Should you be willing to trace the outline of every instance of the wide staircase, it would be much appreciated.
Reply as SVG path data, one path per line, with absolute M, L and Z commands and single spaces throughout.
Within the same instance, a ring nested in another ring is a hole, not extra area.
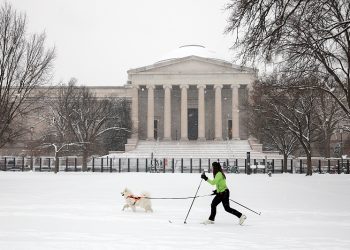
M 199 158 L 222 159 L 243 159 L 247 157 L 247 152 L 251 153 L 251 159 L 264 159 L 266 154 L 252 150 L 248 141 L 249 140 L 238 140 L 216 141 L 202 141 L 204 142 L 196 141 L 144 141 L 140 140 L 135 149 L 131 151 L 122 153 L 111 153 L 110 156 L 120 158 L 186 158 Z M 279 158 L 278 155 L 275 156 Z

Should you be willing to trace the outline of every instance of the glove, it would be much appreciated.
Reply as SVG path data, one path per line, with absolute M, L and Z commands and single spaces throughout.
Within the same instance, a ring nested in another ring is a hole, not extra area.
M 213 190 L 212 193 L 212 195 L 216 195 L 217 194 L 217 190 Z
M 208 179 L 208 177 L 204 174 L 206 173 L 202 173 L 201 178 L 205 180 L 206 182 Z

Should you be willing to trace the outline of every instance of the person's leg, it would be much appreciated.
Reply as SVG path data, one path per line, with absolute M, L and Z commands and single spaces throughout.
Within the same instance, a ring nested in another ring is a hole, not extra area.
M 217 194 L 212 201 L 211 206 L 211 213 L 209 217 L 209 220 L 214 221 L 215 219 L 216 213 L 216 209 L 217 205 L 221 202 L 221 198 L 219 194 Z
M 226 211 L 238 217 L 239 218 L 241 217 L 242 213 L 230 207 L 229 202 L 229 191 L 228 189 L 223 193 L 223 197 L 222 200 L 223 206 L 225 210 Z

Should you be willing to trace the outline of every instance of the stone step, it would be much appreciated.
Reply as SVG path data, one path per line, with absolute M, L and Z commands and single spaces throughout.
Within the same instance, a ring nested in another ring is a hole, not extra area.
M 172 158 L 179 159 L 184 158 L 221 159 L 245 159 L 248 151 L 251 153 L 251 159 L 264 159 L 266 155 L 251 148 L 247 140 L 233 140 L 231 141 L 203 141 L 205 142 L 196 141 L 139 141 L 134 149 L 124 153 L 112 154 L 111 157 L 140 158 L 151 158 L 152 154 L 154 158 Z M 279 158 L 278 155 L 274 155 L 275 157 Z

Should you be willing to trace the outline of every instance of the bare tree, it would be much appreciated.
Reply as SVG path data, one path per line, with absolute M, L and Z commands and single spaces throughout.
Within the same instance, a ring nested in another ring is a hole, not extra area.
M 313 0 L 249 0 L 233 0 L 226 6 L 230 13 L 230 17 L 226 32 L 237 34 L 235 46 L 240 49 L 243 62 L 253 61 L 259 58 L 266 62 L 276 61 L 291 73 L 299 77 L 319 75 L 323 77 L 324 81 L 318 81 L 316 86 L 313 82 L 308 86 L 318 88 L 332 96 L 350 119 L 350 5 L 348 0 L 329 0 L 325 1 Z M 334 86 L 339 91 L 340 95 L 334 93 Z
M 54 135 L 54 137 L 51 136 L 51 145 L 54 147 L 57 154 L 68 145 L 77 146 L 82 151 L 83 161 L 82 171 L 87 171 L 87 160 L 91 152 L 95 150 L 100 138 L 108 131 L 130 131 L 126 128 L 120 126 L 120 115 L 115 108 L 118 104 L 118 100 L 113 98 L 97 98 L 87 87 L 79 87 L 75 85 L 75 81 L 71 81 L 67 86 L 63 85 L 58 87 L 58 96 L 56 100 L 51 101 L 50 110 L 48 120 L 51 127 L 50 135 Z
M 290 89 L 280 89 L 275 93 L 278 94 L 271 99 L 271 104 L 274 111 L 273 113 L 277 122 L 279 122 L 297 137 L 300 144 L 303 149 L 307 159 L 307 175 L 312 175 L 312 164 L 311 160 L 312 154 L 312 144 L 315 139 L 315 132 L 316 128 L 315 123 L 315 110 L 317 97 L 317 91 L 311 90 L 301 90 L 292 88 Z M 311 79 L 305 79 L 306 81 Z
M 31 93 L 34 88 L 47 82 L 51 75 L 52 64 L 54 57 L 54 49 L 50 49 L 46 50 L 44 46 L 45 38 L 45 34 L 35 34 L 31 36 L 27 36 L 26 31 L 27 24 L 25 15 L 17 13 L 10 4 L 6 3 L 0 7 L 0 115 L 0 147 L 2 147 L 11 140 L 20 136 L 23 132 L 23 126 L 21 126 L 21 122 L 28 113 L 33 107 L 30 98 Z
M 131 116 L 131 105 L 130 101 L 124 98 L 120 98 L 116 103 L 115 101 L 113 107 L 114 111 L 118 116 L 108 120 L 105 126 L 110 127 L 116 126 L 127 129 L 123 130 L 110 130 L 103 134 L 103 135 L 100 139 L 102 147 L 101 148 L 105 151 L 103 152 L 114 150 L 124 151 L 127 140 L 130 136 L 130 132 L 132 128 L 132 124 L 130 114 Z
M 278 114 L 273 113 L 277 111 L 272 104 L 271 99 L 274 100 L 276 92 L 274 85 L 267 84 L 263 81 L 256 81 L 253 85 L 249 106 L 249 115 L 248 126 L 250 134 L 254 135 L 266 147 L 270 149 L 277 149 L 284 157 L 282 172 L 287 172 L 287 162 L 289 155 L 293 153 L 298 147 L 298 137 L 288 129 L 278 118 Z
M 63 85 L 52 88 L 49 93 L 51 93 L 42 102 L 46 104 L 46 110 L 42 112 L 42 117 L 47 125 L 46 130 L 40 139 L 41 141 L 40 148 L 51 148 L 54 150 L 55 162 L 55 173 L 59 172 L 59 158 L 67 149 L 70 146 L 81 147 L 80 143 L 75 140 L 73 131 L 72 130 L 74 111 L 77 107 L 77 101 L 80 97 L 79 92 L 75 91 L 74 92 L 76 80 L 75 79 L 71 79 L 67 86 Z
M 301 90 L 297 88 L 290 88 L 282 87 L 281 81 L 288 82 L 288 78 L 275 77 L 277 75 L 273 75 L 261 81 L 259 91 L 255 96 L 261 99 L 260 101 L 254 101 L 259 104 L 257 107 L 258 112 L 264 111 L 264 115 L 268 116 L 268 121 L 260 131 L 264 131 L 264 136 L 268 135 L 275 145 L 280 144 L 280 148 L 284 150 L 293 149 L 296 137 L 307 159 L 307 175 L 312 175 L 312 171 L 311 158 L 313 149 L 312 145 L 315 141 L 317 128 L 316 123 L 317 110 L 316 109 L 319 96 L 316 90 L 311 89 Z M 314 79 L 307 78 L 299 81 L 314 81 Z M 289 145 L 287 148 L 284 146 Z
M 320 154 L 326 157 L 331 157 L 331 138 L 339 126 L 343 119 L 344 114 L 339 106 L 334 99 L 327 94 L 321 91 L 318 91 L 318 97 L 316 101 L 315 113 L 316 137 L 316 142 L 318 143 L 319 147 Z

